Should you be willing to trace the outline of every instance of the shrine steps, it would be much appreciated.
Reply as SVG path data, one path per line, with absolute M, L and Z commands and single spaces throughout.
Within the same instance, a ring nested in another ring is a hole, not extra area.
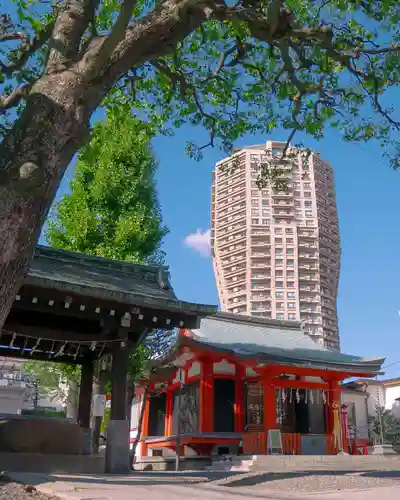
M 319 456 L 280 455 L 255 455 L 251 456 L 226 456 L 213 459 L 212 465 L 205 467 L 205 470 L 217 472 L 268 472 L 275 473 L 293 471 L 311 471 L 326 470 L 333 471 L 356 470 L 382 470 L 393 467 L 395 464 L 400 470 L 400 455 L 392 456 L 379 456 L 381 455 L 367 456 L 335 455 Z

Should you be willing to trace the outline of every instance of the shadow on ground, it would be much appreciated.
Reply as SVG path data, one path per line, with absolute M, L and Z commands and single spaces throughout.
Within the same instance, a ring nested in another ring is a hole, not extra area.
M 60 473 L 56 474 L 24 473 L 10 473 L 10 475 L 15 481 L 36 486 L 47 483 L 56 482 L 66 482 L 79 485 L 89 484 L 94 485 L 98 484 L 105 485 L 144 485 L 190 485 L 199 484 L 226 479 L 240 475 L 240 472 L 226 472 L 202 471 L 188 472 L 133 472 L 127 475 L 91 475 L 87 474 L 81 475 L 72 475 Z
M 282 472 L 252 473 L 254 474 L 230 479 L 226 482 L 220 482 L 219 485 L 227 487 L 246 487 L 280 480 L 313 476 L 339 476 L 356 474 L 361 477 L 376 478 L 400 479 L 400 471 L 396 470 L 368 470 L 368 471 L 356 469 L 356 470 L 309 470 Z
M 226 487 L 248 487 L 286 479 L 314 476 L 339 476 L 356 474 L 362 477 L 377 478 L 400 479 L 400 470 L 361 470 L 357 469 L 345 470 L 317 470 L 312 470 L 252 473 L 211 471 L 181 472 L 138 472 L 120 476 L 112 475 L 77 475 L 20 473 L 12 474 L 16 481 L 36 485 L 57 481 L 61 482 L 76 483 L 78 487 L 87 484 L 94 485 L 98 484 L 107 485 L 144 485 L 192 485 L 208 483 Z

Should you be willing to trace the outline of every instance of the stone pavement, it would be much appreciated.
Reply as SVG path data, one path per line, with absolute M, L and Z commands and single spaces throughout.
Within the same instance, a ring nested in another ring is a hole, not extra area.
M 15 473 L 10 475 L 17 481 L 27 484 L 35 485 L 38 491 L 55 496 L 63 500 L 182 500 L 186 498 L 192 500 L 230 500 L 257 499 L 304 500 L 321 500 L 325 498 L 335 500 L 398 500 L 400 496 L 400 480 L 399 486 L 375 487 L 364 489 L 343 489 L 339 491 L 299 493 L 295 491 L 289 492 L 279 488 L 268 488 L 267 483 L 258 484 L 256 488 L 247 486 L 239 487 L 228 487 L 213 483 L 209 478 L 197 473 L 191 474 L 180 474 L 156 473 L 134 474 L 127 476 L 76 476 L 58 475 L 48 476 L 39 474 Z

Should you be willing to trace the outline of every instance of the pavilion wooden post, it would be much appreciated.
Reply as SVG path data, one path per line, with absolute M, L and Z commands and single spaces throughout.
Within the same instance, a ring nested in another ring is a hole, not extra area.
M 140 442 L 141 445 L 140 450 L 140 456 L 147 456 L 148 450 L 146 443 L 143 439 L 144 437 L 148 437 L 149 426 L 149 422 L 150 408 L 151 400 L 150 396 L 151 386 L 149 389 L 149 394 L 144 403 L 142 399 L 142 405 L 145 405 L 144 409 L 143 418 L 141 429 Z
M 245 430 L 245 367 L 239 364 L 236 364 L 235 391 L 234 413 L 235 421 L 235 432 L 239 433 L 243 433 Z
M 199 429 L 201 433 L 210 433 L 214 431 L 214 389 L 213 366 L 213 361 L 204 358 L 201 362 L 200 385 L 200 422 Z
M 264 394 L 264 429 L 267 436 L 269 429 L 274 429 L 277 427 L 276 422 L 276 408 L 275 387 L 273 383 L 273 378 L 268 375 L 263 375 L 261 382 L 263 386 Z
M 173 391 L 169 388 L 166 393 L 166 407 L 165 424 L 165 428 L 164 432 L 165 436 L 171 436 L 172 434 L 172 424 L 173 402 Z
M 91 413 L 92 395 L 93 385 L 94 365 L 91 359 L 82 364 L 81 373 L 81 377 L 79 394 L 78 413 L 78 422 L 83 431 L 83 453 L 87 455 L 91 453 L 91 432 L 90 428 L 91 418 Z
M 130 429 L 130 423 L 127 417 L 126 395 L 127 391 L 127 379 L 129 351 L 125 342 L 122 342 L 120 348 L 113 353 L 112 360 L 112 368 L 111 372 L 112 378 L 111 405 L 111 419 L 107 431 L 106 464 L 106 472 L 119 474 L 122 473 L 127 473 L 131 470 L 130 463 L 130 447 L 129 443 Z

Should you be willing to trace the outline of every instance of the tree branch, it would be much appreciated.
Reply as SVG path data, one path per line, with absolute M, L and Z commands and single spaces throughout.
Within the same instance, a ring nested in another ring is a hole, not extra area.
M 0 115 L 4 113 L 5 110 L 10 109 L 17 106 L 20 101 L 25 98 L 28 94 L 30 89 L 30 85 L 25 84 L 18 87 L 12 91 L 9 95 L 5 96 L 0 96 Z
M 20 39 L 26 40 L 28 37 L 29 36 L 25 33 L 7 33 L 3 34 L 0 34 L 0 42 L 18 40 L 22 40 Z
M 17 52 L 16 56 L 11 63 L 7 65 L 0 63 L 0 69 L 5 75 L 10 76 L 15 72 L 23 68 L 30 57 L 44 45 L 45 45 L 50 38 L 54 27 L 54 21 L 48 23 L 45 27 L 30 40 L 26 37 L 19 37 L 23 40 Z
M 104 65 L 107 64 L 112 54 L 116 47 L 125 37 L 126 33 L 126 29 L 132 16 L 133 11 L 138 0 L 123 0 L 118 17 L 109 35 L 105 39 L 100 49 L 96 59 L 95 65 L 97 69 L 103 69 Z
M 197 28 L 205 21 L 214 17 L 215 11 L 226 11 L 226 5 L 220 0 L 166 0 L 158 5 L 155 9 L 138 19 L 127 28 L 125 36 L 117 45 L 110 58 L 110 62 L 107 73 L 107 79 L 111 84 L 129 70 L 147 61 L 150 62 L 168 52 Z M 92 67 L 90 62 L 92 58 L 97 56 L 97 52 L 88 51 L 82 61 L 83 67 Z
M 56 18 L 53 31 L 49 45 L 50 51 L 46 71 L 49 73 L 56 72 L 68 66 L 77 60 L 82 37 L 85 32 L 88 28 L 93 16 L 93 12 L 101 0 L 67 0 L 64 8 L 60 10 Z

